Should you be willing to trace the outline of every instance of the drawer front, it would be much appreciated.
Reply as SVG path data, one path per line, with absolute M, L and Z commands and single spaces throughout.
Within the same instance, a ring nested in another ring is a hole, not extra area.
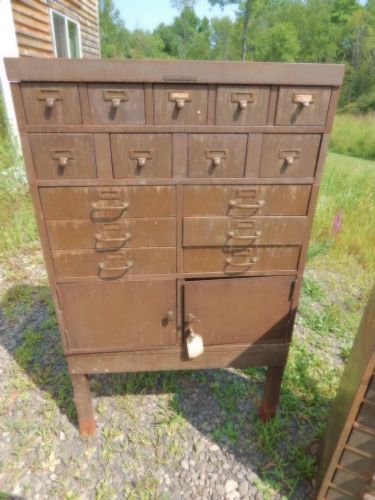
M 98 252 L 94 250 L 55 250 L 52 252 L 56 276 L 62 278 L 98 277 L 103 280 L 114 280 L 125 277 L 128 275 L 159 274 L 172 274 L 176 272 L 176 252 L 175 248 L 139 248 L 137 249 L 126 249 L 114 252 Z
M 59 285 L 60 294 L 64 312 L 69 350 L 75 351 L 85 350 L 89 351 L 128 350 L 134 348 L 158 346 L 170 346 L 176 344 L 176 286 L 175 281 L 164 280 L 155 282 L 143 282 L 101 283 L 73 283 Z
M 170 178 L 172 175 L 172 139 L 170 134 L 111 134 L 111 146 L 113 166 L 113 173 L 115 178 Z
M 279 91 L 275 123 L 277 125 L 294 125 L 321 126 L 325 126 L 331 93 L 331 89 L 326 87 L 281 87 Z
M 188 155 L 188 177 L 243 177 L 244 173 L 247 142 L 247 134 L 189 134 Z
M 258 186 L 253 185 L 239 186 L 200 186 L 185 186 L 184 189 L 183 211 L 185 216 L 242 216 L 265 215 L 306 215 L 310 196 L 311 186 L 307 185 L 280 185 Z
M 57 125 L 82 124 L 82 119 L 78 86 L 75 84 L 66 83 L 62 84 L 46 83 L 22 83 L 20 84 L 26 118 L 27 123 L 33 125 Z
M 303 240 L 307 221 L 307 217 L 232 217 L 185 217 L 183 221 L 183 244 L 185 247 L 208 246 L 241 246 L 264 245 L 301 245 Z
M 123 217 L 168 217 L 176 215 L 175 187 L 169 186 L 133 186 L 131 187 L 103 187 L 99 188 L 89 187 L 45 187 L 39 189 L 41 201 L 45 219 L 50 220 L 75 219 L 90 219 L 95 221 L 108 222 L 117 220 Z
M 262 343 L 285 340 L 289 318 L 291 293 L 294 277 L 282 277 L 258 277 L 243 279 L 234 279 L 202 280 L 186 282 L 184 286 L 184 301 L 185 321 L 189 328 L 202 336 L 205 345 L 215 345 L 243 343 L 247 344 Z M 271 302 L 272 308 L 268 307 Z M 190 321 L 191 317 L 195 321 Z
M 153 247 L 171 247 L 176 246 L 176 222 L 175 218 L 158 218 L 146 219 L 140 218 L 126 219 L 122 219 L 114 222 L 93 222 L 89 220 L 50 220 L 46 222 L 51 249 L 56 250 L 93 249 L 99 251 L 118 250 L 122 248 Z
M 97 177 L 96 161 L 94 147 L 94 143 L 92 134 L 74 134 L 47 133 L 43 134 L 30 134 L 30 143 L 36 174 L 39 179 L 88 179 Z
M 153 89 L 154 101 L 154 116 L 155 124 L 192 125 L 207 125 L 207 113 L 208 87 L 205 85 L 166 85 L 154 85 Z
M 304 134 L 265 134 L 263 138 L 261 162 L 260 173 L 260 177 L 313 177 L 315 172 L 320 143 L 320 135 Z
M 240 86 L 218 86 L 217 90 L 216 107 L 216 118 L 215 123 L 218 125 L 239 125 L 244 126 L 261 125 L 265 125 L 267 121 L 268 108 L 270 92 L 270 87 Z
M 325 500 L 352 500 L 352 497 L 348 495 L 342 493 L 338 491 L 333 489 L 334 488 L 329 488 L 325 497 Z
M 91 119 L 92 123 L 99 124 L 145 124 L 144 88 L 142 84 L 114 84 L 109 86 L 105 86 L 101 84 L 88 84 L 88 92 L 90 107 Z
M 223 273 L 229 276 L 233 276 L 257 272 L 291 271 L 295 271 L 298 265 L 300 250 L 300 246 L 260 246 L 262 247 L 236 248 L 231 247 L 215 248 L 185 248 L 183 253 L 184 267 L 184 273 Z
M 372 476 L 375 471 L 375 461 L 368 458 L 365 458 L 353 452 L 345 449 L 340 459 L 339 465 L 343 468 L 356 474 L 358 474 L 371 480 Z

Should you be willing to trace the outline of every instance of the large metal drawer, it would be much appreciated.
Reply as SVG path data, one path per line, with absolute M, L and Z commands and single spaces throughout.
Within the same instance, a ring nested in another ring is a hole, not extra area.
M 168 217 L 176 215 L 175 186 L 137 186 L 117 187 L 103 186 L 101 187 L 43 187 L 39 189 L 41 201 L 45 219 L 49 220 L 76 219 L 90 219 L 95 221 L 106 222 L 117 220 L 122 217 Z
M 266 245 L 301 245 L 303 240 L 304 235 L 307 222 L 307 218 L 302 216 L 285 217 L 281 216 L 275 217 L 256 217 L 184 217 L 183 222 L 183 243 L 184 247 L 208 246 L 243 246 Z
M 242 275 L 257 272 L 295 271 L 298 265 L 300 252 L 300 246 L 270 246 L 248 247 L 243 248 L 235 247 L 199 247 L 185 248 L 183 252 L 184 273 L 222 273 L 228 276 Z
M 102 280 L 116 280 L 131 275 L 175 274 L 176 270 L 176 248 L 151 248 L 124 249 L 113 252 L 100 252 L 93 250 L 56 250 L 52 251 L 55 273 L 58 278 L 71 278 L 96 277 Z
M 184 187 L 183 211 L 185 216 L 241 216 L 264 215 L 306 215 L 309 202 L 311 185 L 238 185 L 214 186 L 192 185 Z
M 110 283 L 72 283 L 59 285 L 59 293 L 64 315 L 69 352 L 82 351 L 103 351 L 115 350 L 119 351 L 145 347 L 170 346 L 176 344 L 176 284 L 174 280 Z
M 286 340 L 286 334 L 288 325 L 291 302 L 291 292 L 295 277 L 256 277 L 236 279 L 224 279 L 188 281 L 184 286 L 184 300 L 185 324 L 194 331 L 203 337 L 204 345 L 234 344 L 239 343 L 247 344 L 264 343 Z
M 172 247 L 176 245 L 176 218 L 164 217 L 166 218 L 123 218 L 114 222 L 94 222 L 82 219 L 76 220 L 48 220 L 46 222 L 51 249 L 56 250 L 93 249 L 100 251 L 121 249 L 125 247 L 129 248 L 146 247 Z

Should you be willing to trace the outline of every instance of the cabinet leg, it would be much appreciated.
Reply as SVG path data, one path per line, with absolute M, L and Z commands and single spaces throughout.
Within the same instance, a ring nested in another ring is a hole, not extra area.
M 87 375 L 76 375 L 70 374 L 73 388 L 75 405 L 77 410 L 80 434 L 83 435 L 90 435 L 94 433 L 96 426 L 94 416 L 91 393 Z
M 276 413 L 279 400 L 281 386 L 285 365 L 283 366 L 272 366 L 268 367 L 265 385 L 263 398 L 262 405 L 260 409 L 260 417 L 263 422 L 265 422 L 274 417 Z

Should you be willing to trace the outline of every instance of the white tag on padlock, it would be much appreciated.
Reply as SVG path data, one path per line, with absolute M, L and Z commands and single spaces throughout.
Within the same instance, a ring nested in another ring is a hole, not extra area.
M 186 339 L 188 356 L 191 360 L 203 354 L 204 350 L 203 338 L 198 334 L 192 331 L 191 331 Z

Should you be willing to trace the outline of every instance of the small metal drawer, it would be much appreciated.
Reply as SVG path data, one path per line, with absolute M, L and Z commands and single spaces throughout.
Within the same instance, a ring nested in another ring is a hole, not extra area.
M 90 219 L 97 222 L 111 222 L 124 217 L 170 217 L 176 215 L 175 186 L 135 186 L 119 187 L 103 186 L 98 188 L 94 187 L 43 187 L 39 189 L 40 197 L 45 219 L 50 220 L 75 219 Z
M 97 124 L 145 124 L 144 86 L 141 84 L 112 84 L 108 85 L 98 84 L 88 84 L 88 91 L 91 119 L 92 123 Z
M 265 245 L 301 245 L 303 240 L 307 221 L 307 217 L 298 217 L 295 216 L 291 217 L 184 217 L 183 222 L 183 243 L 184 247 L 208 246 L 238 246 L 243 247 Z
M 267 121 L 267 117 L 270 91 L 270 87 L 240 86 L 217 86 L 216 109 L 216 117 L 215 121 L 216 125 L 239 125 L 244 126 L 265 125 Z
M 20 84 L 26 118 L 27 123 L 31 125 L 74 125 L 82 124 L 82 118 L 79 93 L 77 84 L 65 83 L 25 83 Z
M 183 211 L 185 216 L 242 216 L 279 215 L 306 215 L 310 196 L 311 185 L 288 185 L 249 185 L 243 186 L 239 185 L 213 186 L 192 185 L 184 187 Z
M 342 470 L 337 470 L 334 475 L 333 481 L 333 485 L 346 492 L 351 493 L 355 496 L 364 489 L 368 480 L 361 478 Z
M 97 177 L 96 161 L 93 136 L 92 134 L 50 133 L 38 134 L 30 134 L 30 143 L 36 175 L 39 179 L 91 179 Z
M 55 271 L 57 277 L 64 278 L 80 278 L 85 277 L 98 278 L 102 280 L 115 280 L 123 278 L 128 275 L 159 274 L 172 274 L 176 272 L 176 248 L 151 248 L 124 249 L 114 252 L 98 252 L 94 250 L 55 250 L 52 252 Z
M 159 84 L 153 86 L 154 106 L 154 120 L 156 125 L 207 125 L 207 119 L 208 85 Z
M 375 439 L 373 435 L 363 430 L 353 428 L 348 439 L 347 444 L 351 447 L 356 449 L 364 453 L 371 455 L 375 459 Z
M 170 178 L 172 175 L 172 138 L 170 134 L 110 134 L 113 166 L 113 173 L 115 178 Z
M 89 220 L 47 220 L 46 223 L 51 249 L 56 250 L 93 249 L 100 251 L 118 250 L 124 248 L 151 247 L 171 247 L 176 246 L 176 218 L 164 217 L 166 218 L 122 218 L 114 222 L 93 222 Z
M 319 151 L 321 136 L 316 134 L 264 134 L 263 139 L 260 172 L 260 177 L 313 177 L 314 175 Z
M 264 246 L 244 248 L 232 247 L 192 247 L 184 249 L 184 273 L 222 273 L 228 276 L 242 275 L 262 271 L 266 272 L 281 271 L 294 271 L 297 269 L 300 252 L 300 246 Z
M 331 94 L 331 88 L 327 87 L 280 87 L 279 91 L 275 122 L 275 125 L 322 126 L 326 124 L 327 115 Z
M 188 151 L 188 177 L 205 177 L 220 178 L 227 177 L 231 178 L 236 177 L 243 177 L 244 173 L 247 144 L 247 134 L 189 134 Z

